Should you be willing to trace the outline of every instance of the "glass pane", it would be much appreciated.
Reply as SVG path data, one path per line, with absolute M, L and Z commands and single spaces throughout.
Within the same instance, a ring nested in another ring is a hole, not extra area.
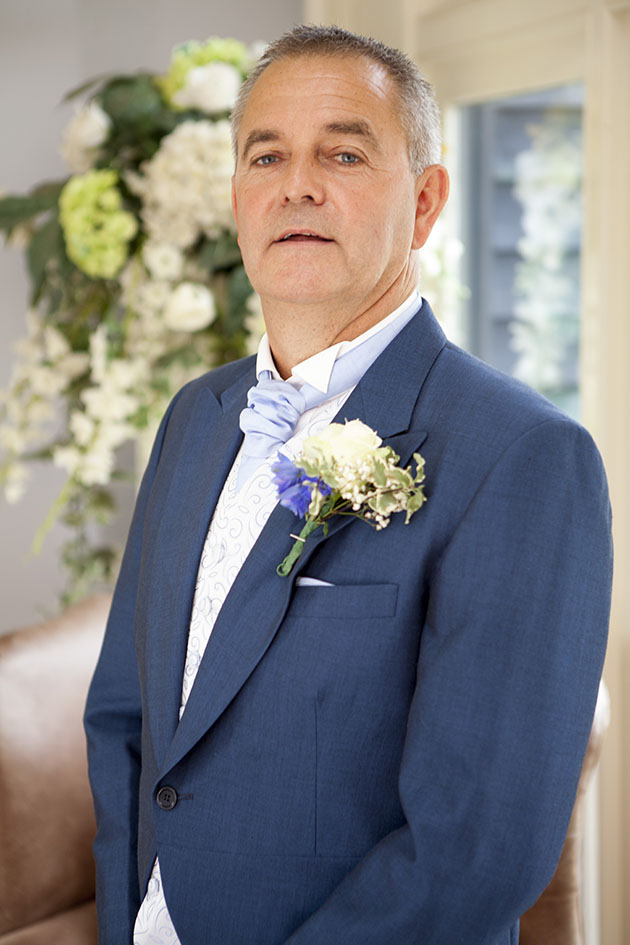
M 582 205 L 582 85 L 575 85 L 506 98 L 461 109 L 457 149 L 458 153 L 462 240 L 465 247 L 463 279 L 470 291 L 465 307 L 466 346 L 481 358 L 535 387 L 576 418 L 579 413 L 579 354 L 580 256 Z

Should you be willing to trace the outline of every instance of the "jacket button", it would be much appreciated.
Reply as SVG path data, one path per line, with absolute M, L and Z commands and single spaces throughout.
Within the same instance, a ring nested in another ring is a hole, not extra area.
M 168 786 L 164 786 L 159 789 L 156 796 L 157 805 L 164 811 L 170 811 L 175 807 L 178 801 L 178 795 L 174 788 Z

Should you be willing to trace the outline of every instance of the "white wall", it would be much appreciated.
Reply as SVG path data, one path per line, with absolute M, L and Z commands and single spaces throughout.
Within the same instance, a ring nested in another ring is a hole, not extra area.
M 172 45 L 190 39 L 204 40 L 208 35 L 233 36 L 248 42 L 260 39 L 269 40 L 301 20 L 301 0 L 268 0 L 263 5 L 237 0 L 228 5 L 215 0 L 80 0 L 1 0 L 0 13 L 0 188 L 12 193 L 24 192 L 42 180 L 59 178 L 67 173 L 57 152 L 60 132 L 71 114 L 71 108 L 60 104 L 65 92 L 98 73 L 134 71 L 143 68 L 159 71 L 167 70 Z M 34 534 L 63 483 L 63 475 L 45 465 L 38 472 L 25 499 L 15 507 L 0 501 L 0 633 L 33 620 L 55 608 L 64 577 L 58 565 L 58 549 L 65 536 L 59 527 L 50 534 L 41 555 L 35 559 L 29 552 Z M 0 389 L 8 383 L 14 342 L 23 335 L 28 286 L 21 253 L 0 244 Z

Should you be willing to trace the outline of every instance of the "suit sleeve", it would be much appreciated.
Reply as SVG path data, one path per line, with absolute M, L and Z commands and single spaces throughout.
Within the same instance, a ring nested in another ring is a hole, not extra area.
M 96 892 L 100 941 L 130 941 L 139 903 L 137 859 L 138 792 L 140 772 L 141 699 L 133 632 L 137 591 L 142 559 L 143 533 L 145 514 L 169 418 L 175 401 L 173 401 L 160 426 L 140 489 L 109 617 L 102 649 L 88 694 L 84 721 L 87 738 L 89 772 L 97 823 L 97 832 L 94 848 L 96 864 Z
M 431 576 L 429 605 L 422 633 L 415 691 L 411 706 L 399 778 L 399 792 L 406 823 L 373 847 L 314 914 L 291 935 L 284 945 L 457 945 L 497 945 L 548 884 L 562 849 L 592 720 L 607 636 L 612 563 L 609 502 L 601 461 L 586 431 L 567 420 L 550 420 L 527 432 L 508 448 L 478 488 Z

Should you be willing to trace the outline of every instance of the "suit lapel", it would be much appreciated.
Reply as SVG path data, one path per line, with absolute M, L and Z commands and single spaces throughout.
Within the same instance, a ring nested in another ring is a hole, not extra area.
M 152 710 L 152 732 L 159 758 L 163 757 L 176 730 L 189 625 L 198 566 L 209 523 L 225 480 L 243 438 L 238 425 L 238 416 L 246 401 L 246 394 L 254 379 L 253 371 L 248 371 L 218 399 L 209 387 L 203 387 L 199 392 L 180 446 L 154 548 L 150 551 L 151 597 L 146 602 L 146 627 L 159 629 L 160 634 L 148 648 L 147 694 Z
M 177 728 L 164 764 L 163 773 L 178 763 L 219 717 L 261 660 L 278 630 L 289 605 L 295 579 L 319 545 L 353 522 L 352 518 L 338 517 L 331 520 L 327 537 L 320 531 L 311 536 L 297 566 L 289 578 L 278 577 L 275 569 L 291 547 L 290 534 L 300 527 L 296 518 L 288 509 L 278 505 L 274 510 L 230 590 L 214 626 L 181 722 Z M 426 432 L 410 428 L 416 402 L 427 374 L 445 343 L 445 338 L 426 303 L 371 367 L 336 417 L 336 422 L 357 417 L 373 428 L 397 453 L 405 466 L 426 437 Z M 187 582 L 186 603 L 179 614 L 170 614 L 180 640 L 176 671 L 169 673 L 170 685 L 179 695 L 191 602 L 199 556 L 212 510 L 240 442 L 240 436 L 220 467 L 213 472 L 211 493 L 205 497 L 203 525 L 193 524 L 193 548 L 179 550 L 186 558 L 178 572 L 179 580 Z M 212 436 L 225 435 L 227 444 L 237 424 L 238 412 L 225 411 L 223 423 Z M 197 495 L 195 502 L 186 502 L 187 515 L 199 517 L 199 503 L 203 496 Z M 237 400 L 241 409 L 248 386 Z

